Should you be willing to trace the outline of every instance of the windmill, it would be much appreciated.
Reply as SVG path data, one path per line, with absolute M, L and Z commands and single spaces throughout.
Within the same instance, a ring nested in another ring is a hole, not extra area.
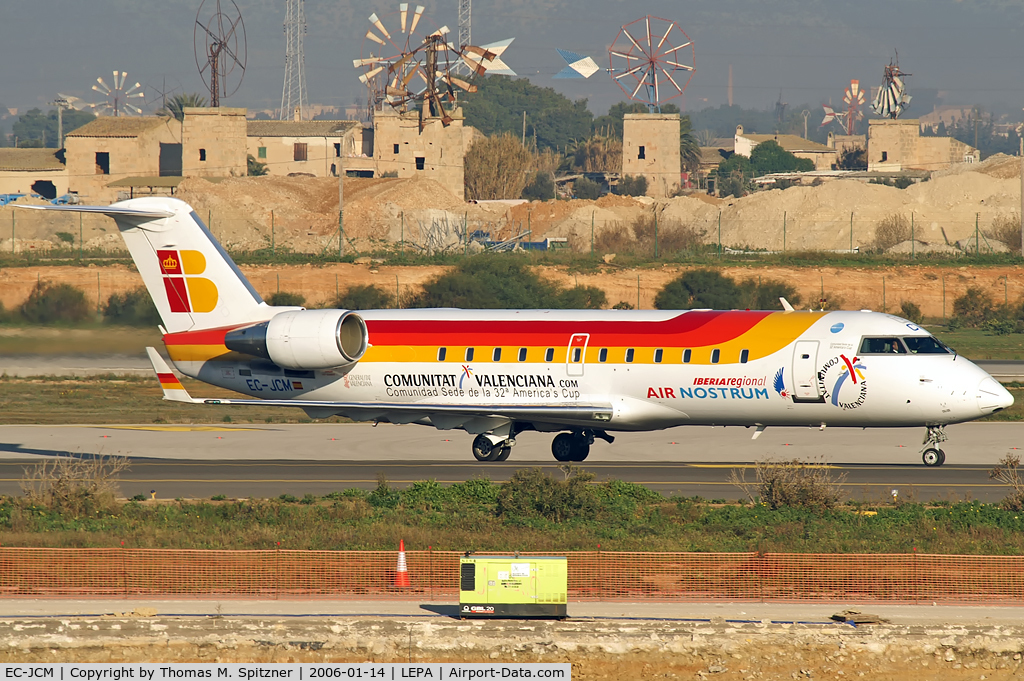
M 895 119 L 899 117 L 911 100 L 911 96 L 907 94 L 903 78 L 907 76 L 912 75 L 901 71 L 898 64 L 898 53 L 894 61 L 890 61 L 889 65 L 884 67 L 883 84 L 871 106 L 875 113 L 881 116 Z
M 213 0 L 206 15 L 202 12 L 208 0 L 203 0 L 198 8 L 194 28 L 194 51 L 197 67 L 210 93 L 210 107 L 220 107 L 220 97 L 227 97 L 237 92 L 246 70 L 247 50 L 244 25 L 239 9 L 233 0 Z
M 453 74 L 457 67 L 468 69 L 471 74 L 482 75 L 486 73 L 516 75 L 502 60 L 501 56 L 514 39 L 509 39 L 483 46 L 455 45 L 449 42 L 450 29 L 446 26 L 437 27 L 424 16 L 425 7 L 419 4 L 412 12 L 408 3 L 401 3 L 397 12 L 392 12 L 381 17 L 374 13 L 368 18 L 371 26 L 365 34 L 360 58 L 352 60 L 354 68 L 363 70 L 358 79 L 368 88 L 368 106 L 371 112 L 380 110 L 386 104 L 403 113 L 419 103 L 423 114 L 440 117 L 444 127 L 454 120 L 447 114 L 456 104 L 458 91 L 475 92 L 476 86 Z
M 651 113 L 660 110 L 661 104 L 681 95 L 693 76 L 695 55 L 693 42 L 675 22 L 648 15 L 623 26 L 608 51 L 610 64 L 609 73 L 629 99 L 646 103 Z
M 822 105 L 825 113 L 820 128 L 834 121 L 838 123 L 846 135 L 855 135 L 857 122 L 863 119 L 864 115 L 861 109 L 866 100 L 865 92 L 860 88 L 859 81 L 853 78 L 844 93 L 843 101 L 846 105 L 845 111 L 838 112 L 830 105 Z
M 100 115 L 122 116 L 120 115 L 142 114 L 142 109 L 132 104 L 130 100 L 135 99 L 141 100 L 144 96 L 143 91 L 136 91 L 142 84 L 138 82 L 126 90 L 125 85 L 127 73 L 122 71 L 114 70 L 113 75 L 112 86 L 108 85 L 101 76 L 96 79 L 97 83 L 92 85 L 91 89 L 101 94 L 104 98 L 103 102 L 85 105 Z

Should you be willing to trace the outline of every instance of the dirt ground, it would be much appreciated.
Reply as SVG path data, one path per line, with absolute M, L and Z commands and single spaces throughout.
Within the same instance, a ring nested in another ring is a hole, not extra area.
M 939 318 L 952 313 L 953 301 L 970 286 L 981 286 L 998 302 L 1015 301 L 1024 296 L 1024 266 L 959 267 L 905 266 L 882 268 L 787 267 L 730 266 L 720 271 L 739 280 L 748 278 L 777 279 L 790 283 L 800 292 L 805 309 L 825 296 L 827 309 L 864 309 L 898 311 L 902 300 L 918 304 L 926 316 Z M 373 264 L 341 264 L 324 266 L 244 266 L 240 268 L 264 297 L 280 290 L 302 294 L 310 306 L 334 299 L 337 293 L 355 285 L 377 285 L 391 292 L 397 289 L 402 300 L 419 290 L 422 284 L 447 269 L 440 266 L 381 266 Z M 104 303 L 111 294 L 143 285 L 137 271 L 126 266 L 89 267 L 50 267 L 6 268 L 0 271 L 0 301 L 8 310 L 22 304 L 38 281 L 66 282 L 84 290 L 92 305 L 99 299 Z M 689 268 L 674 265 L 651 269 L 620 268 L 609 265 L 594 273 L 571 274 L 563 267 L 541 266 L 540 273 L 567 286 L 596 286 L 605 291 L 609 306 L 624 301 L 643 309 L 653 309 L 655 297 L 663 286 Z

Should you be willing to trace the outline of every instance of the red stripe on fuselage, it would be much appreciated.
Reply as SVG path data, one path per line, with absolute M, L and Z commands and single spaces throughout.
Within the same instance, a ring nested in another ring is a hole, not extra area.
M 704 311 L 685 313 L 664 321 L 607 321 L 589 320 L 569 321 L 556 318 L 550 321 L 493 320 L 484 318 L 477 320 L 367 320 L 371 343 L 384 346 L 457 344 L 461 345 L 500 346 L 514 343 L 530 346 L 566 344 L 575 333 L 591 333 L 591 345 L 599 339 L 602 344 L 614 346 L 660 344 L 684 346 L 699 346 L 717 344 L 732 340 L 746 332 L 773 312 L 767 311 Z

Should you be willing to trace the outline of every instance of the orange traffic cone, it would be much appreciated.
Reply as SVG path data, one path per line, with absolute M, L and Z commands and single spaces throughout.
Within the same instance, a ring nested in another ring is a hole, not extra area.
M 408 572 L 403 539 L 401 540 L 397 562 L 395 580 L 394 586 L 400 588 L 406 588 L 411 586 L 410 580 Z

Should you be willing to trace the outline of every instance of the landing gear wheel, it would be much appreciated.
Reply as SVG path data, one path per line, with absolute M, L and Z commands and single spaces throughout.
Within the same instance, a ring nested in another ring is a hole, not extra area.
M 504 461 L 508 459 L 510 455 L 511 451 L 511 447 L 505 446 L 499 446 L 500 451 L 495 461 Z
M 577 462 L 582 462 L 587 458 L 590 452 L 590 446 L 586 441 L 581 438 L 574 438 L 573 458 L 570 461 Z
M 502 447 L 493 445 L 490 439 L 483 435 L 478 435 L 473 442 L 472 448 L 474 457 L 479 461 L 484 462 L 497 461 L 502 452 Z
M 565 462 L 574 461 L 575 449 L 575 437 L 569 433 L 561 433 L 553 439 L 551 447 L 552 453 L 555 459 L 560 462 Z
M 941 449 L 933 448 L 929 448 L 923 451 L 922 458 L 924 465 L 930 467 L 937 467 L 942 465 L 946 459 L 944 453 Z

